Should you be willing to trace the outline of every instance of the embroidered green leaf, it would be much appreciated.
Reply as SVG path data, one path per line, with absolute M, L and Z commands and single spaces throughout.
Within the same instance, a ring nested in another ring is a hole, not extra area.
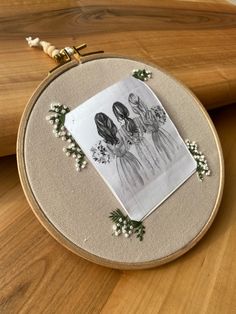
M 132 73 L 132 76 L 142 81 L 147 81 L 148 79 L 152 77 L 152 75 L 151 71 L 144 69 L 134 69 Z
M 210 176 L 211 172 L 209 168 L 207 160 L 204 154 L 200 151 L 199 151 L 197 143 L 195 141 L 191 142 L 189 139 L 185 140 L 186 145 L 196 162 L 197 163 L 197 167 L 196 170 L 200 181 L 203 181 L 204 175 L 209 176 Z
M 75 162 L 76 170 L 79 171 L 86 166 L 87 162 L 85 159 L 85 155 L 70 133 L 67 131 L 64 125 L 65 121 L 65 117 L 68 112 L 70 112 L 70 110 L 67 106 L 57 103 L 55 104 L 51 104 L 51 109 L 48 111 L 52 114 L 51 115 L 46 117 L 46 118 L 53 127 L 53 132 L 57 138 L 61 138 L 65 142 L 69 143 L 68 146 L 63 148 L 63 150 L 68 157 L 73 156 L 71 157 L 75 158 Z
M 123 234 L 126 238 L 130 237 L 133 233 L 135 233 L 137 238 L 141 241 L 142 241 L 145 233 L 145 226 L 144 226 L 142 221 L 137 221 L 131 220 L 128 216 L 123 214 L 120 209 L 116 208 L 118 209 L 112 211 L 109 216 L 109 217 L 112 221 L 114 223 L 113 227 L 114 235 L 116 236 L 120 236 L 118 235 Z

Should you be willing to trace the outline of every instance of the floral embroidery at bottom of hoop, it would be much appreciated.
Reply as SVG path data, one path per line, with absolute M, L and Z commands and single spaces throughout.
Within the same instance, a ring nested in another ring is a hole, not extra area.
M 110 213 L 109 217 L 114 223 L 114 224 L 112 228 L 113 229 L 113 233 L 116 237 L 122 234 L 127 238 L 128 238 L 134 234 L 136 234 L 136 237 L 141 241 L 142 241 L 145 233 L 145 226 L 144 226 L 142 221 L 137 221 L 131 220 L 126 214 L 126 216 L 122 213 L 120 209 L 116 209 Z

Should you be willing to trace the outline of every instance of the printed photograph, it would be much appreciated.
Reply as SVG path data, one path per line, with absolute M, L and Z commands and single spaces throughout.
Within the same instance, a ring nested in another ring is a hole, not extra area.
M 102 177 L 131 219 L 141 221 L 154 210 L 191 176 L 196 170 L 196 162 L 188 150 L 178 131 L 160 101 L 147 84 L 133 77 L 129 77 L 107 88 L 88 100 L 66 115 L 65 126 L 80 146 L 91 163 Z

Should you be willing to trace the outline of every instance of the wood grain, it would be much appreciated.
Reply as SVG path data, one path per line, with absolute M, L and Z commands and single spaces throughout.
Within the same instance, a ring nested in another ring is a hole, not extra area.
M 104 268 L 88 262 L 72 254 L 54 240 L 40 225 L 27 204 L 20 185 L 17 173 L 15 157 L 0 157 L 0 292 L 0 313 L 7 313 L 101 313 L 105 314 L 116 313 L 130 314 L 135 313 L 200 314 L 230 314 L 236 313 L 236 270 L 235 266 L 236 250 L 236 199 L 235 195 L 236 175 L 236 127 L 235 122 L 236 106 L 228 106 L 213 111 L 211 115 L 218 131 L 221 141 L 225 158 L 226 174 L 225 188 L 222 203 L 218 214 L 212 227 L 198 245 L 185 255 L 172 263 L 152 270 L 140 271 L 118 271 Z
M 54 65 L 53 61 L 39 51 L 27 47 L 24 38 L 30 35 L 37 36 L 52 42 L 60 48 L 77 44 L 87 41 L 90 50 L 102 49 L 108 52 L 139 57 L 155 63 L 167 70 L 187 85 L 199 98 L 207 108 L 233 103 L 236 99 L 236 7 L 226 1 L 203 1 L 195 3 L 191 1 L 136 0 L 129 2 L 123 0 L 113 1 L 109 0 L 69 1 L 36 1 L 28 0 L 24 1 L 2 0 L 0 4 L 0 36 L 1 44 L 0 57 L 2 61 L 0 65 L 0 99 L 2 106 L 0 114 L 0 156 L 15 153 L 16 134 L 21 114 L 29 98 L 34 90 Z

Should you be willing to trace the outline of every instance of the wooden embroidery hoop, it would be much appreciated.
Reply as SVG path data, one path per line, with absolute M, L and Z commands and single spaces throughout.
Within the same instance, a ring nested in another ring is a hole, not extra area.
M 59 76 L 80 64 L 76 61 L 72 61 L 57 69 L 48 77 L 42 82 L 27 104 L 20 123 L 17 142 L 17 157 L 18 167 L 21 183 L 26 197 L 30 205 L 36 216 L 49 233 L 58 241 L 68 249 L 78 255 L 88 260 L 104 266 L 121 269 L 141 269 L 154 267 L 171 261 L 182 255 L 195 245 L 205 234 L 211 225 L 217 213 L 222 196 L 224 181 L 224 172 L 223 157 L 219 139 L 213 124 L 205 109 L 196 97 L 182 84 L 181 84 L 170 76 L 171 81 L 178 83 L 192 98 L 205 118 L 206 122 L 209 126 L 216 143 L 216 147 L 219 160 L 219 170 L 220 176 L 217 194 L 209 217 L 199 232 L 185 245 L 173 253 L 161 258 L 140 262 L 133 261 L 129 262 L 120 262 L 99 256 L 88 251 L 77 245 L 61 232 L 58 229 L 48 218 L 43 209 L 40 205 L 33 191 L 27 172 L 25 158 L 25 139 L 27 126 L 31 115 L 32 110 L 44 90 Z M 127 57 L 107 54 L 103 54 L 99 55 L 86 57 L 82 60 L 82 65 L 90 61 L 108 59 L 121 59 L 135 61 L 143 63 L 143 61 Z M 153 64 L 145 62 L 144 64 L 157 69 L 169 77 L 167 73 Z M 48 136 L 51 136 L 51 130 L 48 125 Z M 106 230 L 107 233 L 111 235 L 111 230 Z M 58 154 L 63 154 L 58 148 Z M 133 243 L 139 240 L 133 239 Z M 115 240 L 119 241 L 121 239 L 118 238 Z M 56 142 L 57 142 L 57 139 L 52 139 Z M 207 178 L 206 180 L 211 180 L 211 178 Z M 152 232 L 151 230 L 147 230 L 147 232 Z M 110 211 L 114 209 L 115 208 L 111 208 Z M 199 182 L 198 184 L 203 184 Z

